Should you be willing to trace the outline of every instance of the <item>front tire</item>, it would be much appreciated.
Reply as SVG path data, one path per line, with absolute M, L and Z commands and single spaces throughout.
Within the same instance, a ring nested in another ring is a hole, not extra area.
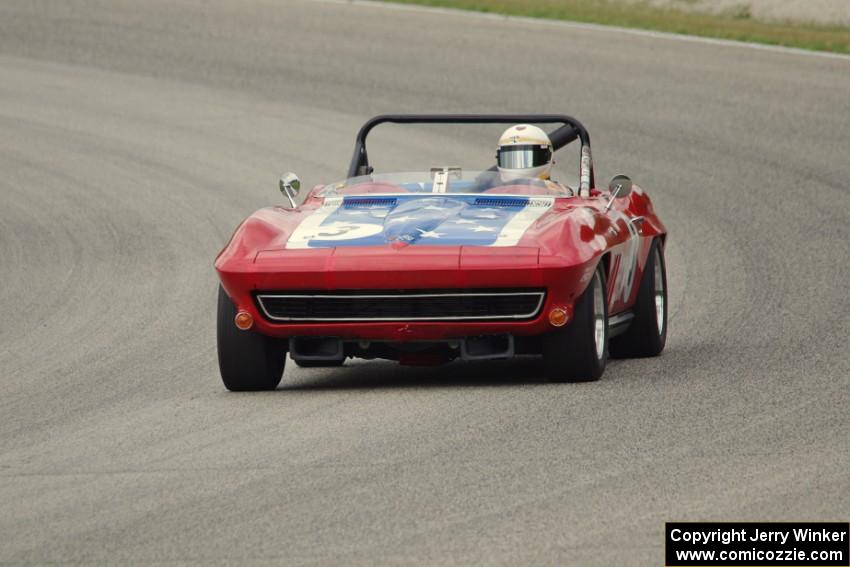
M 265 336 L 250 330 L 246 331 L 239 330 L 235 325 L 236 308 L 224 290 L 219 285 L 217 328 L 218 357 L 221 376 L 225 387 L 231 391 L 257 391 L 274 390 L 281 381 L 286 358 L 287 345 L 286 341 Z
M 600 262 L 587 288 L 575 304 L 574 317 L 567 327 L 546 334 L 543 339 L 544 376 L 552 382 L 582 382 L 599 380 L 605 369 L 608 352 L 607 296 L 603 266 Z
M 663 251 L 660 242 L 657 238 L 651 246 L 633 311 L 635 316 L 625 333 L 616 337 L 611 340 L 611 355 L 619 358 L 634 357 L 649 357 L 658 356 L 663 350 L 666 344 L 667 328 L 667 291 L 666 268 Z

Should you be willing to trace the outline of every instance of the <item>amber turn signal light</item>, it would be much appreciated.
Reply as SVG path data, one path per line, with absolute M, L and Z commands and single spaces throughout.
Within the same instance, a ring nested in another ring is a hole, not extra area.
M 550 324 L 556 327 L 560 327 L 566 324 L 568 320 L 568 315 L 567 311 L 561 308 L 556 308 L 552 309 L 549 313 L 549 320 Z
M 243 331 L 248 330 L 252 327 L 253 323 L 253 319 L 251 315 L 247 312 L 243 311 L 239 311 L 236 315 L 234 320 L 236 327 Z

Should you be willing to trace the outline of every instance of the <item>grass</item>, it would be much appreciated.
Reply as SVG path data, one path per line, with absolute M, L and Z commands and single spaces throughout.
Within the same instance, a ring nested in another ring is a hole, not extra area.
M 747 8 L 724 15 L 718 15 L 659 8 L 639 4 L 621 3 L 614 0 L 389 0 L 398 3 L 415 4 L 462 9 L 501 14 L 573 21 L 644 29 L 708 37 L 777 45 L 822 51 L 850 54 L 850 29 L 803 24 L 770 23 L 753 20 Z

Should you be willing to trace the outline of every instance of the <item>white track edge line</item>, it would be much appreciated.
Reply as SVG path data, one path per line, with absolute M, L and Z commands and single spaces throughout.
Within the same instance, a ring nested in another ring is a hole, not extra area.
M 501 21 L 512 21 L 524 23 L 612 33 L 620 33 L 651 38 L 732 47 L 744 48 L 768 52 L 806 56 L 845 61 L 850 61 L 850 55 L 845 54 L 766 44 L 698 36 L 609 25 L 530 17 L 481 12 L 456 8 L 439 7 L 409 4 L 400 4 L 375 0 L 310 0 L 319 3 L 359 6 L 394 10 L 479 18 Z

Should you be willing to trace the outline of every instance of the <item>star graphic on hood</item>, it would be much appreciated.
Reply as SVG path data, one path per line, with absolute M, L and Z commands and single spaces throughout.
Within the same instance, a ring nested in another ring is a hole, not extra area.
M 421 229 L 417 229 L 420 233 L 420 237 L 423 238 L 440 238 L 444 234 L 433 231 L 428 231 Z

